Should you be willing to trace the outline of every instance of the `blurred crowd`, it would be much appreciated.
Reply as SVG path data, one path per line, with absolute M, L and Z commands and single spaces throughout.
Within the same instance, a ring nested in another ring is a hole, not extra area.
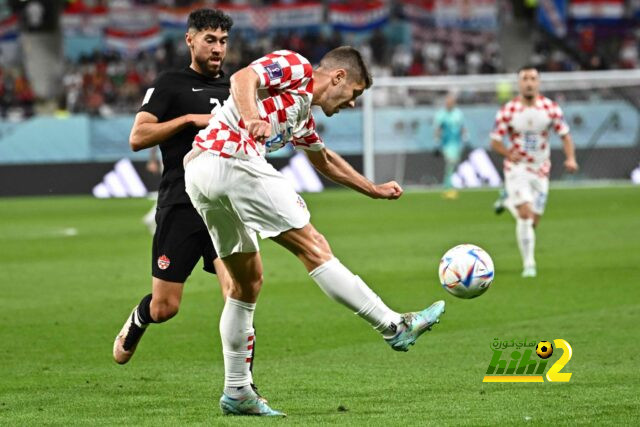
M 81 10 L 99 10 L 102 8 L 111 7 L 134 6 L 161 6 L 174 8 L 189 7 L 196 5 L 203 5 L 213 7 L 222 5 L 241 6 L 252 6 L 257 7 L 261 6 L 301 4 L 306 2 L 306 0 L 67 0 L 66 5 L 66 9 Z M 345 0 L 325 0 L 325 3 L 350 3 Z M 354 1 L 349 2 L 354 4 Z
M 15 116 L 19 118 L 29 117 L 34 114 L 36 97 L 29 81 L 23 69 L 18 67 L 6 68 L 0 66 L 0 117 L 4 119 Z
M 131 113 L 136 111 L 140 104 L 143 94 L 161 71 L 178 67 L 185 64 L 179 64 L 175 57 L 173 46 L 174 42 L 167 42 L 157 50 L 140 54 L 136 59 L 124 58 L 116 52 L 96 52 L 91 55 L 82 56 L 77 62 L 67 61 L 63 79 L 64 92 L 58 102 L 59 111 L 67 111 L 71 113 L 87 113 L 94 116 L 108 117 L 117 114 Z
M 374 76 L 410 76 L 456 74 L 494 73 L 501 70 L 498 46 L 492 34 L 471 34 L 462 32 L 440 31 L 421 34 L 408 44 L 396 43 L 381 30 L 376 30 L 370 37 L 355 41 L 336 32 L 328 35 L 321 32 L 280 32 L 269 38 L 248 39 L 239 34 L 230 40 L 225 67 L 226 73 L 231 73 L 266 53 L 277 49 L 286 48 L 299 52 L 315 64 L 330 50 L 345 43 L 357 46 L 371 67 Z M 153 52 L 141 53 L 136 59 L 127 59 L 115 52 L 109 53 L 98 52 L 80 57 L 76 62 L 67 62 L 63 81 L 65 92 L 59 107 L 73 113 L 84 112 L 94 115 L 105 116 L 136 111 L 143 94 L 160 72 L 186 66 L 189 62 L 189 55 L 183 40 L 168 40 Z
M 372 67 L 373 76 L 424 76 L 495 73 L 504 71 L 498 41 L 493 33 L 478 33 L 437 29 L 414 32 L 412 43 L 396 43 L 381 30 L 374 31 L 368 38 L 354 40 L 337 32 L 327 35 L 320 32 L 281 32 L 270 38 L 248 39 L 239 34 L 232 37 L 227 54 L 225 69 L 229 74 L 268 52 L 282 48 L 288 48 L 299 52 L 316 65 L 327 51 L 343 44 L 351 44 L 358 47 Z M 124 58 L 117 53 L 96 53 L 67 64 L 64 79 L 65 95 L 59 105 L 71 113 L 82 112 L 101 116 L 135 112 L 145 91 L 161 71 L 187 66 L 189 62 L 189 55 L 183 40 L 168 40 L 153 52 L 142 53 L 135 59 Z M 546 43 L 538 43 L 531 61 L 543 71 L 570 71 L 584 69 L 583 65 L 559 49 L 550 49 Z M 638 68 L 637 42 L 629 41 L 621 44 L 618 60 L 606 63 L 594 52 L 591 58 L 588 69 L 622 68 Z
M 356 46 L 371 65 L 373 76 L 425 76 L 498 73 L 504 71 L 503 60 L 496 32 L 478 32 L 413 25 L 392 17 L 387 24 L 366 34 L 343 33 L 326 28 L 272 33 L 269 37 L 258 37 L 241 32 L 232 32 L 225 65 L 226 72 L 231 73 L 266 53 L 278 49 L 285 48 L 298 51 L 316 65 L 324 54 L 335 47 L 345 44 Z M 174 38 L 167 40 L 155 50 L 139 54 L 136 58 L 125 57 L 116 52 L 97 52 L 66 61 L 63 78 L 64 92 L 57 101 L 58 111 L 73 113 L 86 113 L 102 117 L 136 112 L 145 91 L 162 71 L 188 66 L 189 54 L 183 39 Z M 640 34 L 628 33 L 623 36 L 596 40 L 596 33 L 587 28 L 567 38 L 568 47 L 551 44 L 546 37 L 538 37 L 531 62 L 544 71 L 570 71 L 583 69 L 636 68 L 640 66 L 638 45 Z M 5 117 L 18 110 L 27 117 L 34 113 L 35 95 L 24 72 L 18 68 L 0 69 L 0 114 Z M 160 4 L 174 7 L 191 5 L 193 0 L 116 0 L 109 2 L 101 0 L 75 0 L 72 7 L 89 8 L 112 6 L 118 2 L 142 4 Z M 256 5 L 299 2 L 295 0 L 229 0 L 209 2 L 213 4 L 226 3 Z M 579 55 L 567 55 L 568 49 Z
M 608 37 L 602 36 L 596 39 L 595 32 L 592 26 L 567 38 L 570 53 L 574 51 L 574 55 L 567 54 L 565 49 L 551 46 L 546 38 L 541 38 L 535 43 L 534 52 L 530 62 L 542 70 L 547 71 L 573 71 L 585 69 L 590 70 L 619 69 L 635 69 L 640 67 L 640 28 L 634 32 Z
M 402 76 L 476 74 L 487 74 L 499 72 L 503 69 L 498 45 L 495 33 L 489 32 L 477 32 L 438 28 L 439 29 L 415 28 L 413 41 L 411 50 L 407 45 L 396 45 L 392 47 L 391 62 L 392 76 Z M 379 63 L 384 63 L 383 56 Z

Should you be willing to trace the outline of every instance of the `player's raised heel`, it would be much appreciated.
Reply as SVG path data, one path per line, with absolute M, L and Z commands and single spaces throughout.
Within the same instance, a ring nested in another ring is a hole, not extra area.
M 113 353 L 114 360 L 119 364 L 125 364 L 131 359 L 140 340 L 146 329 L 140 327 L 135 324 L 134 319 L 135 313 L 137 309 L 137 305 L 127 319 L 121 330 L 114 340 Z
M 439 319 L 445 311 L 445 302 L 441 300 L 432 304 L 431 306 L 420 312 L 413 312 L 402 314 L 403 323 L 405 327 L 401 330 L 392 338 L 386 340 L 389 345 L 396 351 L 408 351 L 410 345 L 414 345 L 415 341 L 426 331 L 431 329 L 434 324 L 439 323 Z
M 223 394 L 220 400 L 220 407 L 224 415 L 235 415 L 258 416 L 275 416 L 286 417 L 285 413 L 272 409 L 268 404 L 266 400 L 258 395 L 252 396 L 246 399 L 235 399 Z

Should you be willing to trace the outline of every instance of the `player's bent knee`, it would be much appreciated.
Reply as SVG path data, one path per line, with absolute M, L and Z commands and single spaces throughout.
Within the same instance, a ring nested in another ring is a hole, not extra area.
M 300 255 L 303 259 L 303 261 L 308 270 L 311 271 L 316 268 L 332 259 L 333 255 L 329 246 L 323 236 L 324 243 L 318 240 L 314 240 L 314 244 L 307 248 Z
M 332 252 L 329 244 L 325 237 L 320 233 L 316 231 L 315 231 L 313 236 L 316 243 L 320 249 L 324 253 L 332 256 Z
M 179 301 L 161 300 L 157 301 L 153 298 L 150 310 L 151 317 L 158 323 L 164 322 L 172 318 L 178 313 L 179 309 Z
M 260 275 L 245 279 L 242 283 L 230 282 L 231 287 L 226 295 L 234 299 L 249 302 L 255 301 L 261 289 L 263 282 L 263 277 L 261 273 Z
M 279 235 L 273 239 L 286 248 L 302 261 L 308 271 L 311 271 L 321 265 L 333 258 L 329 244 L 322 234 L 317 231 L 310 223 L 301 229 L 293 229 Z
M 534 214 L 530 207 L 527 205 L 521 205 L 523 206 L 519 206 L 517 210 L 518 216 L 520 219 L 525 220 L 534 219 Z

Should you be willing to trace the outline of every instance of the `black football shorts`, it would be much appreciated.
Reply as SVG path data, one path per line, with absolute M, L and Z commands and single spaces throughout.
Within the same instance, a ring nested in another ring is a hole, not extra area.
M 215 274 L 213 260 L 218 257 L 211 240 L 210 236 L 202 219 L 191 205 L 182 204 L 180 205 L 172 205 L 160 208 L 156 212 L 156 221 L 157 225 L 152 244 L 152 276 L 167 281 L 184 283 L 193 270 L 199 259 L 203 258 L 203 270 Z

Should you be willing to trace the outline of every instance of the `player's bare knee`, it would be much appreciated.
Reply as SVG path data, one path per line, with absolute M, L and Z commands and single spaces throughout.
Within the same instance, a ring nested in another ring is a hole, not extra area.
M 327 240 L 314 228 L 311 223 L 301 229 L 290 230 L 273 239 L 292 252 L 296 257 L 302 261 L 308 271 L 311 271 L 326 262 L 330 260 L 333 256 Z
M 329 255 L 329 256 L 333 256 L 332 253 L 330 246 L 324 235 L 316 231 L 315 230 L 313 236 L 316 243 L 322 252 Z
M 228 296 L 234 299 L 244 301 L 250 302 L 255 301 L 261 289 L 263 282 L 263 278 L 262 274 L 247 278 L 245 278 L 242 282 L 232 283 L 231 289 L 229 291 Z
M 519 206 L 517 210 L 518 216 L 520 219 L 525 220 L 534 219 L 534 214 L 530 207 L 529 206 L 525 204 L 526 205 Z
M 309 244 L 305 245 L 299 256 L 309 271 L 314 269 L 325 263 L 333 258 L 333 255 L 326 239 L 325 239 L 319 232 Z
M 171 300 L 157 300 L 153 299 L 151 304 L 150 311 L 151 316 L 155 321 L 159 323 L 164 322 L 170 319 L 175 316 L 178 312 L 179 308 L 179 301 Z
M 262 286 L 264 279 L 262 274 L 259 275 L 253 278 L 249 285 L 250 285 L 250 289 L 253 294 L 257 294 L 260 290 Z

